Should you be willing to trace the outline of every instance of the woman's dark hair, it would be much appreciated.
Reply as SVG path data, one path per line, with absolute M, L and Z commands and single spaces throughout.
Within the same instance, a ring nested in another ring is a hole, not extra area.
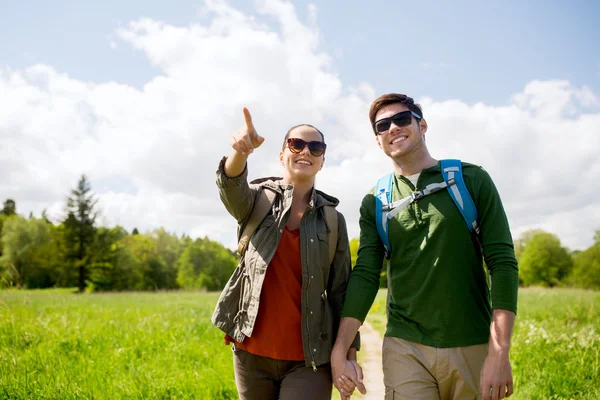
M 287 140 L 293 130 L 299 127 L 303 127 L 304 126 L 312 128 L 318 132 L 321 136 L 323 144 L 324 142 L 325 144 L 324 136 L 322 132 L 320 130 L 313 126 L 309 124 L 299 124 L 289 129 L 284 138 L 283 144 L 282 146 L 282 150 L 284 150 L 287 144 Z

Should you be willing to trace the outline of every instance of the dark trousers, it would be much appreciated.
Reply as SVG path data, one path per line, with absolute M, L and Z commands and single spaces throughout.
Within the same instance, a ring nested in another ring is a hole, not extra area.
M 330 364 L 319 366 L 316 371 L 306 366 L 304 361 L 289 361 L 277 360 L 252 354 L 237 348 L 232 344 L 236 384 L 240 400 L 278 400 L 303 400 L 307 399 L 316 400 L 330 400 L 332 393 L 332 381 Z

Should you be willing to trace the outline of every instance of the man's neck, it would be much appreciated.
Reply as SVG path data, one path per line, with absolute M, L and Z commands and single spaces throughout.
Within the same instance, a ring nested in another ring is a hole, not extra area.
M 430 156 L 431 155 L 427 151 L 419 153 L 412 153 L 402 157 L 392 158 L 395 172 L 400 175 L 407 176 L 413 175 L 419 173 L 424 169 L 431 167 L 437 164 L 437 160 Z

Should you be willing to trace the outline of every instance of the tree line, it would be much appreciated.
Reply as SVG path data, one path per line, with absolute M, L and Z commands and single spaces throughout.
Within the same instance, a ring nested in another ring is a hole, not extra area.
M 110 228 L 97 225 L 97 199 L 92 192 L 90 182 L 83 175 L 77 185 L 70 193 L 65 204 L 64 216 L 56 224 L 50 221 L 44 211 L 40 219 L 31 215 L 27 218 L 18 214 L 16 202 L 10 198 L 6 200 L 0 213 L 0 287 L 37 288 L 60 287 L 77 287 L 79 291 L 105 291 L 190 289 L 215 290 L 222 289 L 238 262 L 235 253 L 207 237 L 194 240 L 188 236 L 169 233 L 162 227 L 144 234 L 135 229 L 130 233 L 121 226 Z
M 121 226 L 110 228 L 97 225 L 96 198 L 86 177 L 82 176 L 77 185 L 68 196 L 63 217 L 58 223 L 51 222 L 44 211 L 41 218 L 19 216 L 15 201 L 7 198 L 0 213 L 0 287 L 38 288 L 59 287 L 76 287 L 82 291 L 198 289 L 205 290 L 221 290 L 238 263 L 236 254 L 220 244 L 205 237 L 193 240 L 188 236 L 171 234 L 162 227 L 144 234 L 135 229 L 130 233 Z M 587 249 L 572 251 L 563 246 L 556 235 L 540 230 L 531 230 L 522 234 L 514 243 L 516 256 L 519 263 L 519 277 L 521 286 L 565 286 L 600 289 L 600 230 L 596 231 L 593 244 Z M 356 260 L 359 244 L 358 238 L 349 242 L 353 266 Z M 387 279 L 384 267 L 380 281 L 380 287 L 386 287 Z

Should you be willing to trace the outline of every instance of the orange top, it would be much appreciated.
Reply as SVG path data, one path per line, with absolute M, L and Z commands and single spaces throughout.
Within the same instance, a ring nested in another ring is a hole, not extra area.
M 268 266 L 260 296 L 259 309 L 252 336 L 245 339 L 243 343 L 235 343 L 237 347 L 250 353 L 279 360 L 304 361 L 304 353 L 302 343 L 301 317 L 302 273 L 300 246 L 300 229 L 290 230 L 286 227 L 283 232 L 281 239 L 273 258 Z M 226 344 L 233 341 L 227 334 L 225 338 Z

